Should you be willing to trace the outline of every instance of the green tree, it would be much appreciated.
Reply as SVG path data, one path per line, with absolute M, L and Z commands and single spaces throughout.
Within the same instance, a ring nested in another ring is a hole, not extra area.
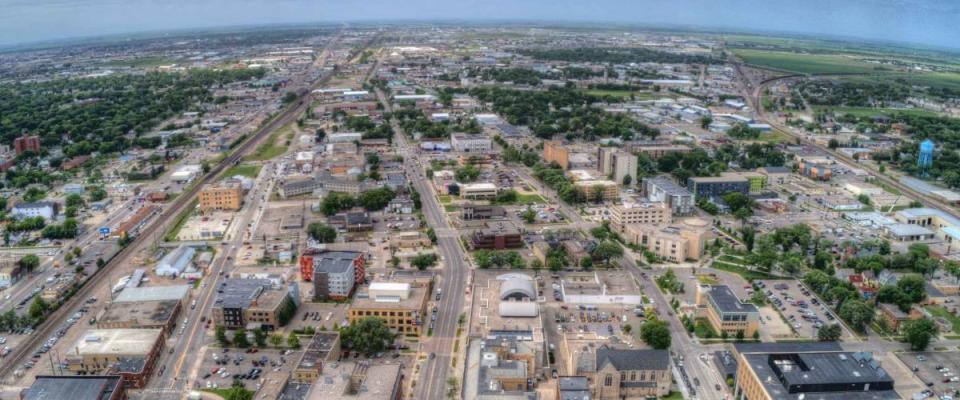
M 268 339 L 270 344 L 274 347 L 278 347 L 282 344 L 284 340 L 282 335 L 278 334 L 274 333 L 276 334 L 271 334 Z
M 924 351 L 928 346 L 932 339 L 938 335 L 938 328 L 935 322 L 927 318 L 905 322 L 903 329 L 904 341 L 909 343 L 912 351 Z
M 225 347 L 230 345 L 230 343 L 226 336 L 226 331 L 225 327 L 217 325 L 215 329 L 215 337 L 217 341 L 220 346 Z
M 241 348 L 247 348 L 251 346 L 247 338 L 247 331 L 243 328 L 239 328 L 235 330 L 232 342 L 234 346 Z
M 632 330 L 632 325 L 628 323 L 626 324 L 624 324 L 622 328 L 625 333 L 630 334 Z
M 851 327 L 858 331 L 863 332 L 866 326 L 872 322 L 874 315 L 874 310 L 872 306 L 858 299 L 850 299 L 845 301 L 844 301 L 838 310 L 838 315 L 845 320 L 846 320 Z
M 410 262 L 411 266 L 415 267 L 419 270 L 424 270 L 437 264 L 438 257 L 434 254 L 419 254 L 412 258 Z
M 648 345 L 655 349 L 666 349 L 670 347 L 671 341 L 670 330 L 666 322 L 660 321 L 655 319 L 651 319 L 642 324 L 640 330 L 641 339 Z
M 608 240 L 603 242 L 602 242 L 595 247 L 592 253 L 593 257 L 604 260 L 604 263 L 609 266 L 611 259 L 623 257 L 623 250 L 621 246 L 615 242 Z
M 240 380 L 235 380 L 230 388 L 226 392 L 224 396 L 223 395 L 224 400 L 252 400 L 254 395 L 254 391 L 246 390 L 244 385 Z
M 911 274 L 911 275 L 904 276 L 897 280 L 897 287 L 908 297 L 910 302 L 914 303 L 918 303 L 922 301 L 926 298 L 926 280 L 920 275 Z
M 74 193 L 69 195 L 65 199 L 65 205 L 68 207 L 79 207 L 83 206 L 84 202 L 82 197 L 78 194 Z
M 628 187 L 632 182 L 632 178 L 631 175 L 627 174 L 628 175 L 624 175 L 622 182 L 622 183 L 624 187 Z
M 107 192 L 101 187 L 97 186 L 92 189 L 89 194 L 90 201 L 95 202 L 103 200 L 107 197 Z
M 49 308 L 49 306 L 44 299 L 40 296 L 36 296 L 30 306 L 28 311 L 28 315 L 35 320 L 39 319 L 46 313 Z
M 393 342 L 396 336 L 387 326 L 383 319 L 376 317 L 366 317 L 340 330 L 341 340 L 343 346 L 362 353 L 369 356 L 387 349 Z
M 834 323 L 821 327 L 818 332 L 818 341 L 838 341 L 842 334 L 842 327 L 838 324 Z
M 535 259 L 533 260 L 532 260 L 530 265 L 531 269 L 538 270 L 543 269 L 545 265 L 544 264 L 540 259 Z
M 254 333 L 255 342 L 258 347 L 266 347 L 267 333 L 263 328 L 258 328 L 253 331 Z
M 24 270 L 28 272 L 32 272 L 39 266 L 40 260 L 38 256 L 33 254 L 29 254 L 22 257 L 18 262 L 18 263 Z
M 297 349 L 300 348 L 300 343 L 299 338 L 295 333 L 291 331 L 287 338 L 287 346 L 291 348 Z
M 535 222 L 536 220 L 537 215 L 536 211 L 532 209 L 533 208 L 529 206 L 522 212 L 521 217 L 526 223 L 530 223 L 531 224 Z
M 334 243 L 337 236 L 336 230 L 331 226 L 324 224 L 314 222 L 316 223 L 310 223 L 307 230 L 310 237 L 320 243 Z

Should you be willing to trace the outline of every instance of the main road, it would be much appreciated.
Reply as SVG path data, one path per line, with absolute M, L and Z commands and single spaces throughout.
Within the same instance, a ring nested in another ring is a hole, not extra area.
M 428 225 L 433 228 L 437 238 L 437 245 L 445 267 L 439 274 L 437 287 L 441 289 L 441 297 L 437 305 L 438 315 L 434 325 L 432 337 L 424 343 L 422 350 L 430 355 L 421 366 L 413 399 L 444 399 L 447 395 L 447 378 L 451 369 L 453 344 L 456 339 L 456 333 L 459 317 L 464 308 L 466 283 L 469 270 L 464 252 L 460 245 L 458 232 L 451 228 L 442 207 L 431 189 L 423 169 L 419 164 L 415 144 L 411 144 L 407 139 L 406 134 L 396 119 L 391 119 L 390 124 L 394 131 L 396 144 L 400 150 L 410 180 L 420 197 L 424 216 Z M 376 89 L 377 95 L 386 112 L 391 112 L 392 108 L 388 97 L 381 90 Z

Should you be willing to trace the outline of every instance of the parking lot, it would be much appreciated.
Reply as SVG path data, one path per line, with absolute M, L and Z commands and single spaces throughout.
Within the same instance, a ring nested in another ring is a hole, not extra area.
M 304 302 L 298 309 L 296 315 L 290 320 L 289 325 L 284 329 L 291 330 L 297 330 L 308 326 L 317 329 L 324 328 L 331 330 L 334 324 L 340 326 L 344 326 L 347 319 L 348 305 L 337 303 L 320 303 Z
M 832 311 L 825 305 L 820 303 L 813 293 L 809 291 L 796 280 L 763 280 L 756 283 L 767 297 L 768 301 L 783 317 L 800 338 L 816 338 L 819 328 L 825 325 L 840 322 Z M 844 327 L 842 337 L 849 338 L 850 334 Z
M 945 395 L 956 396 L 960 387 L 960 352 L 920 352 L 898 353 L 897 357 L 906 365 L 923 384 L 937 396 Z
M 238 380 L 246 385 L 248 389 L 258 390 L 263 376 L 270 371 L 291 371 L 300 356 L 300 351 L 262 349 L 260 350 L 247 349 L 209 348 L 203 353 L 203 360 L 194 384 L 198 388 L 229 388 L 234 381 Z

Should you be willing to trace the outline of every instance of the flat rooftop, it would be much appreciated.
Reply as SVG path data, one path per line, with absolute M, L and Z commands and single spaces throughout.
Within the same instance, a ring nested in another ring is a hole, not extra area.
M 395 296 L 386 296 L 375 299 L 369 296 L 369 287 L 365 287 L 356 295 L 351 306 L 352 309 L 385 309 L 408 310 L 419 310 L 426 299 L 429 295 L 427 286 L 418 285 L 410 285 L 409 296 L 405 299 Z
M 344 362 L 323 369 L 322 375 L 312 386 L 307 400 L 349 399 L 360 400 L 381 400 L 394 398 L 397 381 L 401 378 L 402 365 L 398 363 L 380 364 L 367 364 L 363 362 Z M 351 378 L 356 375 L 365 377 L 357 387 L 351 387 Z
M 190 285 L 175 285 L 171 286 L 130 287 L 122 290 L 113 301 L 114 303 L 131 302 L 162 301 L 163 300 L 181 300 L 186 298 L 190 289 Z
M 132 302 L 112 303 L 105 313 L 97 319 L 97 324 L 109 324 L 121 322 L 132 322 L 136 325 L 152 325 L 166 323 L 172 316 L 179 302 L 175 300 L 164 300 L 160 301 Z
M 97 329 L 87 331 L 75 344 L 70 350 L 70 355 L 147 355 L 160 338 L 162 334 L 160 329 Z
M 237 279 L 229 278 L 223 280 L 217 288 L 217 294 L 215 302 L 215 306 L 223 308 L 248 308 L 265 291 L 272 285 L 271 281 L 264 279 Z
M 331 353 L 335 353 L 338 349 L 339 345 L 339 333 L 335 332 L 317 332 L 311 339 L 306 348 L 298 363 L 297 368 L 314 368 L 317 364 L 325 361 Z
M 838 352 L 812 352 L 808 353 L 782 353 L 776 354 L 754 353 L 744 354 L 744 358 L 757 376 L 758 381 L 774 399 L 800 399 L 804 398 L 830 400 L 889 400 L 902 398 L 893 390 L 862 390 L 863 384 L 872 387 L 889 384 L 893 388 L 893 380 L 878 363 L 862 353 Z M 848 386 L 858 390 L 815 391 L 799 392 L 799 385 L 811 387 Z
M 21 400 L 61 400 L 65 399 L 78 400 L 98 400 L 109 399 L 116 391 L 123 390 L 121 384 L 121 377 L 117 375 L 109 376 L 38 376 L 32 385 L 21 393 Z
M 737 298 L 728 286 L 722 285 L 715 285 L 710 287 L 709 291 L 707 294 L 720 311 L 726 313 L 755 313 L 759 311 L 754 304 L 742 302 Z

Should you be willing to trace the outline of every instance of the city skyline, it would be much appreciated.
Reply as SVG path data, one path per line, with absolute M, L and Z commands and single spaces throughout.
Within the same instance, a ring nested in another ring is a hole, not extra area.
M 671 27 L 743 32 L 771 32 L 896 43 L 943 49 L 959 49 L 960 30 L 951 29 L 953 21 L 960 13 L 960 5 L 942 0 L 931 0 L 910 3 L 898 0 L 862 0 L 841 3 L 819 0 L 799 4 L 778 0 L 766 3 L 761 10 L 745 0 L 727 0 L 705 4 L 692 0 L 683 0 L 665 4 L 648 1 L 604 0 L 587 4 L 565 0 L 546 4 L 542 1 L 510 2 L 501 0 L 444 2 L 433 0 L 404 1 L 403 6 L 385 0 L 365 0 L 345 4 L 329 1 L 282 0 L 278 2 L 207 0 L 196 2 L 177 1 L 161 3 L 144 1 L 80 0 L 37 3 L 17 0 L 8 0 L 3 7 L 7 12 L 0 16 L 0 47 L 12 47 L 42 42 L 139 33 L 288 24 L 385 21 L 392 22 L 441 21 L 594 23 L 612 23 L 642 27 Z

